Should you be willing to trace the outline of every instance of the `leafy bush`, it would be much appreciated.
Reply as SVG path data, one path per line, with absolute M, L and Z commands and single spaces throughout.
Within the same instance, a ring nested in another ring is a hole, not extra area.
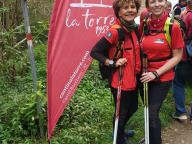
M 7 78 L 13 82 L 15 82 L 16 78 L 16 74 L 17 75 L 23 76 L 27 71 L 27 67 L 26 69 L 28 59 L 27 58 L 27 54 L 23 48 L 15 46 L 16 44 L 16 35 L 20 34 L 24 31 L 22 31 L 23 27 L 21 26 L 19 27 L 14 28 L 16 29 L 10 29 L 9 31 L 0 33 L 0 37 L 2 37 L 0 40 L 1 49 L 0 50 L 0 73 L 1 75 L 5 75 Z
M 20 94 L 15 88 L 15 91 L 11 90 L 10 94 L 8 91 L 9 96 L 3 98 L 3 96 L 1 99 L 0 104 L 1 102 L 0 109 L 1 107 L 0 118 L 0 122 L 1 120 L 0 126 L 1 132 L 0 137 L 0 141 L 7 140 L 7 142 L 11 143 L 11 142 L 15 141 L 15 137 L 37 136 L 39 135 L 39 118 L 42 118 L 43 121 L 47 120 L 46 119 L 46 101 L 47 101 L 45 96 L 43 92 L 42 94 L 42 89 L 44 89 L 40 83 L 39 86 L 39 90 L 35 93 L 31 94 L 26 94 L 28 93 Z M 39 97 L 41 101 L 41 109 L 42 113 L 40 117 L 38 117 L 36 106 L 37 106 L 37 102 L 36 98 Z M 46 122 L 43 122 L 44 126 L 43 124 L 44 130 L 46 126 Z
M 46 45 L 39 45 L 35 50 L 35 56 L 37 56 L 36 64 L 38 69 L 37 75 L 41 76 L 39 80 L 43 79 L 41 83 L 39 83 L 39 87 L 37 93 L 34 94 L 31 74 L 31 70 L 25 73 L 25 77 L 17 76 L 16 77 L 17 84 L 10 83 L 7 78 L 6 74 L 0 76 L 0 90 L 1 88 L 0 95 L 1 95 L 0 100 L 0 109 L 3 109 L 0 113 L 0 128 L 1 132 L 0 137 L 0 142 L 9 143 L 13 143 L 17 141 L 22 141 L 22 137 L 39 137 L 39 119 L 40 117 L 43 122 L 44 133 L 45 132 L 46 126 L 46 103 L 47 101 L 45 93 L 45 78 L 46 68 L 45 70 L 46 64 Z M 42 113 L 39 118 L 36 110 L 37 110 L 37 101 L 37 97 L 39 97 L 41 104 L 41 109 Z
M 85 143 L 89 144 L 94 143 L 94 144 L 99 143 L 105 144 L 111 143 L 112 135 L 112 124 L 113 106 L 110 92 L 109 88 L 106 88 L 106 82 L 99 80 L 99 73 L 97 67 L 97 63 L 94 62 L 89 69 L 78 87 L 75 94 L 66 108 L 64 113 L 59 122 L 55 131 L 58 136 L 53 136 L 52 143 L 61 143 L 65 142 L 65 144 L 85 144 Z
M 34 50 L 35 59 L 36 63 L 37 75 L 38 80 L 39 80 L 43 82 L 43 85 L 46 85 L 45 80 L 46 82 L 46 65 L 47 65 L 46 61 L 47 63 L 46 59 L 47 61 L 46 55 L 47 57 L 47 46 L 43 44 L 39 44 L 41 45 L 37 45 Z
M 37 21 L 31 24 L 31 29 L 33 36 L 33 41 L 35 45 L 44 44 L 46 44 L 48 37 L 48 29 L 49 25 L 48 21 Z
M 40 120 L 45 121 L 46 117 L 46 103 L 47 101 L 45 96 L 42 92 L 42 85 L 43 84 L 39 83 L 39 90 L 28 99 L 27 99 L 26 103 L 23 104 L 19 109 L 19 113 L 20 119 L 19 121 L 21 122 L 22 128 L 25 132 L 24 134 L 27 136 L 31 135 L 36 136 L 40 135 L 39 131 L 39 119 L 42 119 Z M 39 118 L 39 116 L 37 110 L 38 100 L 37 102 L 38 97 L 40 101 L 41 114 Z M 43 126 L 45 130 L 46 125 L 43 121 Z
M 100 78 L 96 62 L 93 62 L 77 89 L 75 94 L 72 98 L 69 104 L 66 108 L 55 129 L 55 132 L 51 140 L 52 144 L 59 144 L 63 143 L 68 144 L 108 144 L 112 142 L 112 118 L 114 109 L 113 104 L 111 97 L 110 90 L 106 86 L 106 82 L 101 81 Z M 46 139 L 38 139 L 38 129 L 36 124 L 38 123 L 37 118 L 35 104 L 35 95 L 31 95 L 32 91 L 32 86 L 29 82 L 25 83 L 26 87 L 22 92 L 16 88 L 9 85 L 5 85 L 3 95 L 0 99 L 0 107 L 2 110 L 0 113 L 0 128 L 1 132 L 0 137 L 0 141 L 6 143 L 27 143 L 31 144 L 36 143 L 40 143 L 44 144 L 47 143 Z M 142 104 L 140 99 L 139 109 L 131 119 L 128 124 L 128 129 L 134 129 L 136 133 L 134 137 L 130 139 L 132 143 L 137 143 L 144 135 L 144 116 Z M 166 126 L 171 120 L 170 114 L 172 113 L 174 107 L 172 98 L 170 92 L 162 107 L 161 111 L 161 115 L 162 125 Z M 42 108 L 44 120 L 46 119 L 46 107 L 45 86 L 42 86 L 40 93 L 42 100 Z M 40 55 L 41 52 L 45 47 L 42 45 L 35 50 L 35 55 Z M 37 66 L 41 66 L 39 63 L 45 62 L 44 56 L 37 58 Z M 44 126 L 46 125 L 46 121 L 44 121 Z M 23 136 L 26 139 L 22 139 Z M 43 68 L 42 71 L 44 73 Z M 42 77 L 43 80 L 43 74 Z M 44 79 L 45 82 L 45 76 Z
M 24 26 L 22 25 L 13 29 L 9 29 L 9 31 L 2 32 L 0 33 L 0 37 L 2 37 L 0 40 L 1 49 L 0 50 L 0 74 L 6 76 L 8 80 L 14 83 L 16 82 L 17 78 L 21 78 L 25 76 L 29 72 L 30 68 L 30 61 L 28 52 L 26 44 L 26 41 L 23 41 L 25 37 L 24 34 Z M 48 24 L 49 23 L 40 21 L 35 23 L 32 27 L 32 29 L 34 33 L 34 40 L 35 44 L 39 44 L 46 43 L 47 41 L 48 28 Z M 40 53 L 45 57 L 46 53 L 46 48 L 44 48 L 44 51 Z M 43 69 L 46 66 L 44 61 L 44 65 Z

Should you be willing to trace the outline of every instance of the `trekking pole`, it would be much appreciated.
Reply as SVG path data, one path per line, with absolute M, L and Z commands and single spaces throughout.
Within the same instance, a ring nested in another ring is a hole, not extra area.
M 144 110 L 145 126 L 145 144 L 149 144 L 149 115 L 148 100 L 148 82 L 144 82 L 143 86 L 144 96 Z M 145 54 L 143 54 L 143 72 L 146 73 L 147 71 L 147 55 Z
M 122 82 L 123 72 L 123 68 L 124 67 L 120 66 L 118 71 L 119 73 L 119 82 L 117 94 L 116 104 L 115 117 L 115 124 L 114 129 L 113 140 L 113 144 L 116 144 L 117 138 L 118 125 L 119 117 L 120 108 L 121 94 L 121 88 Z

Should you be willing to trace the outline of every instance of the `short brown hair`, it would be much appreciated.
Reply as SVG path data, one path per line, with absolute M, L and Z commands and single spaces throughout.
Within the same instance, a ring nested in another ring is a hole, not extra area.
M 140 7 L 140 0 L 114 0 L 113 5 L 113 9 L 115 14 L 118 19 L 119 17 L 119 15 L 118 14 L 121 7 L 127 2 L 131 1 L 135 3 L 137 11 L 137 13 Z

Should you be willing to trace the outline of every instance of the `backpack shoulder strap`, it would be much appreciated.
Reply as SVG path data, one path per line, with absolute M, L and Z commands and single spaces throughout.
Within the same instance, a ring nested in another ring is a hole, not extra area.
M 135 33 L 137 37 L 137 38 L 139 42 L 141 37 L 138 29 L 138 27 L 139 26 L 135 27 Z
M 122 27 L 118 24 L 115 24 L 111 26 L 111 28 L 116 29 L 120 28 Z
M 166 21 L 164 26 L 165 36 L 168 42 L 170 47 L 171 47 L 171 38 L 172 24 L 173 26 L 174 19 L 171 19 L 169 16 Z
M 125 37 L 125 35 L 124 31 L 120 25 L 116 24 L 114 25 L 110 28 L 116 29 L 118 33 L 118 41 L 121 42 L 119 41 L 124 41 Z
M 121 28 L 119 28 L 117 29 L 118 33 L 118 40 L 119 42 L 123 42 L 125 39 L 125 33 L 123 29 Z
M 115 51 L 113 59 L 116 60 L 120 57 L 122 56 L 123 47 L 122 47 L 125 40 L 125 33 L 123 29 L 120 25 L 116 24 L 114 25 L 110 28 L 116 29 L 118 33 L 118 41 L 116 47 L 116 51 Z

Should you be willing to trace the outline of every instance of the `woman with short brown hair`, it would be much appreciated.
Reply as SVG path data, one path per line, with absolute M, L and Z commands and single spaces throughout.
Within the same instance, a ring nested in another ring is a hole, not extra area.
M 117 19 L 115 23 L 109 30 L 106 35 L 99 40 L 93 48 L 91 52 L 91 56 L 111 69 L 112 72 L 109 77 L 109 83 L 114 100 L 115 110 L 117 106 L 117 102 L 121 101 L 120 102 L 120 107 L 117 134 L 117 144 L 125 144 L 127 140 L 128 136 L 125 130 L 125 126 L 130 117 L 134 114 L 137 109 L 138 105 L 138 101 L 137 84 L 136 75 L 140 74 L 140 50 L 139 41 L 136 32 L 137 26 L 134 21 L 137 14 L 140 6 L 138 1 L 134 0 L 115 0 L 113 3 L 113 8 Z M 124 37 L 123 42 L 121 46 L 121 50 L 116 58 L 115 54 L 118 48 L 116 48 L 119 43 L 119 39 L 120 35 L 119 30 L 121 30 Z M 119 86 L 121 86 L 120 100 L 117 97 Z M 115 118 L 115 112 L 114 117 L 113 126 L 115 125 L 115 121 L 117 122 Z M 107 56 L 105 55 L 105 51 L 107 51 Z

